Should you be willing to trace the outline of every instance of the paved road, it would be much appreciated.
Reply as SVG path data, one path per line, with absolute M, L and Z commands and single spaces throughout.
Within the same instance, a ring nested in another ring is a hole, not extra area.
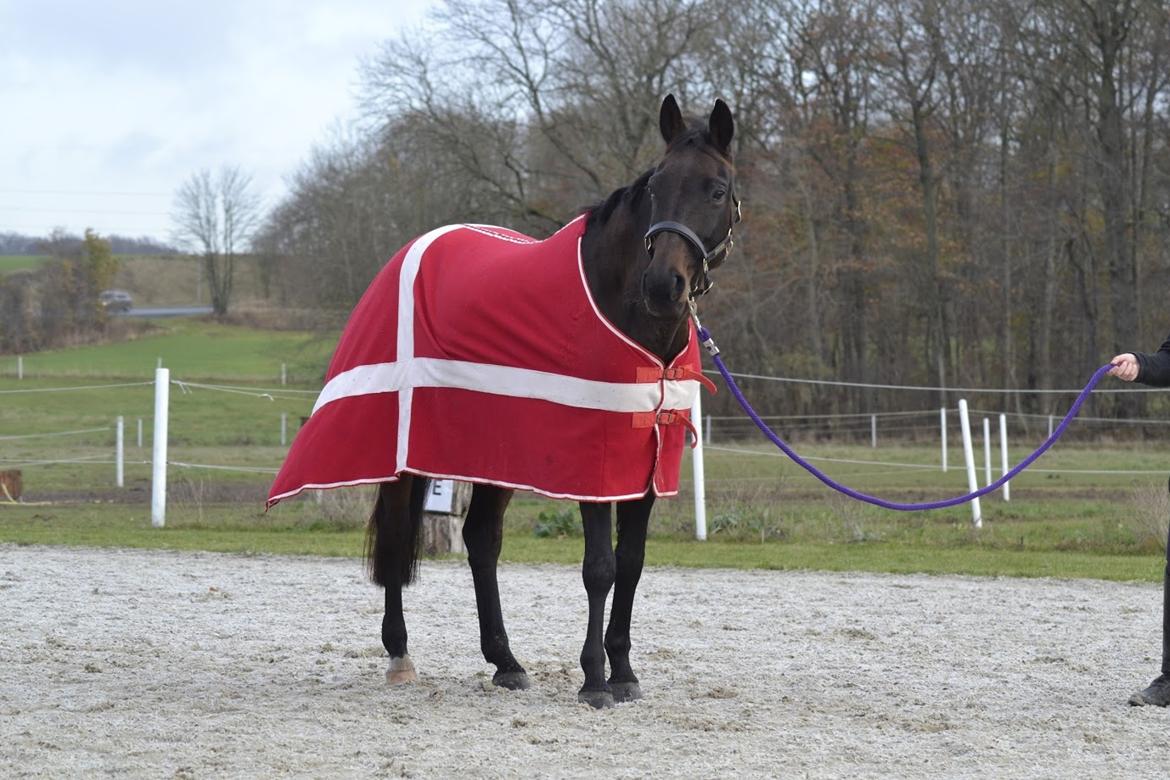
M 133 308 L 129 311 L 120 313 L 120 316 L 157 318 L 191 316 L 211 314 L 214 310 L 209 306 L 183 306 L 175 307 Z

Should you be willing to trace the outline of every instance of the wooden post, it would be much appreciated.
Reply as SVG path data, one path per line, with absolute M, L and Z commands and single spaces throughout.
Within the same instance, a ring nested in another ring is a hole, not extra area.
M 461 533 L 464 519 L 470 500 L 472 487 L 470 483 L 458 482 L 451 480 L 431 480 L 424 510 L 422 528 L 422 546 L 424 553 L 429 556 L 454 553 L 465 555 L 466 551 Z
M 0 501 L 15 501 L 19 500 L 22 494 L 22 472 L 19 470 L 4 470 L 0 472 Z

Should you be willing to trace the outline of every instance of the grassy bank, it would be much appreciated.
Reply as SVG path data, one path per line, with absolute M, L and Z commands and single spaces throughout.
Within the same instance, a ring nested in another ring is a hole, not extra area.
M 159 358 L 175 377 L 190 380 L 212 379 L 224 382 L 247 381 L 271 384 L 279 381 L 281 365 L 287 366 L 289 380 L 295 384 L 318 386 L 335 344 L 335 336 L 293 331 L 267 331 L 200 320 L 175 319 L 156 321 L 154 330 L 134 340 L 41 352 L 24 356 L 24 374 L 27 379 L 70 379 L 74 378 L 151 379 Z M 11 377 L 15 374 L 14 358 L 1 358 L 0 375 Z
M 1104 552 L 1087 545 L 1081 550 L 1057 549 L 1036 539 L 1019 546 L 1008 541 L 1017 529 L 987 529 L 982 534 L 941 522 L 938 533 L 889 534 L 858 542 L 806 533 L 794 539 L 757 541 L 712 539 L 704 543 L 691 540 L 668 528 L 654 532 L 647 546 L 647 565 L 785 570 L 799 569 L 1004 576 L 1038 576 L 1153 581 L 1161 578 L 1161 554 Z M 209 551 L 250 554 L 301 554 L 360 557 L 364 538 L 360 518 L 331 516 L 309 500 L 281 507 L 265 515 L 254 506 L 178 504 L 169 508 L 166 528 L 154 529 L 150 524 L 148 505 L 93 504 L 78 506 L 0 506 L 0 542 Z M 548 562 L 575 564 L 581 561 L 582 541 L 577 534 L 537 538 L 531 530 L 538 512 L 549 511 L 541 501 L 522 501 L 511 514 L 501 557 L 506 561 L 531 563 Z
M 27 500 L 45 506 L 0 506 L 0 542 L 140 547 L 297 554 L 358 555 L 369 495 L 360 491 L 283 504 L 268 514 L 259 511 L 270 479 L 287 452 L 280 442 L 280 415 L 286 416 L 290 438 L 311 409 L 334 339 L 301 332 L 256 330 L 200 320 L 163 321 L 157 330 L 137 340 L 25 356 L 26 380 L 11 377 L 9 358 L 0 358 L 0 469 L 20 468 Z M 683 462 L 682 496 L 656 506 L 648 555 L 652 565 L 790 568 L 1154 580 L 1160 576 L 1161 544 L 1170 512 L 1165 483 L 1170 463 L 1170 444 L 1158 440 L 1084 445 L 1061 443 L 1012 484 L 1012 502 L 993 495 L 983 499 L 984 528 L 973 530 L 968 506 L 928 513 L 892 513 L 837 496 L 756 438 L 738 440 L 717 438 L 706 455 L 708 543 L 694 543 L 689 460 Z M 895 500 L 924 501 L 966 493 L 964 470 L 940 471 L 936 445 L 883 442 L 881 447 L 795 439 L 794 445 L 838 480 L 859 490 Z M 505 560 L 578 562 L 582 550 L 574 506 L 517 494 L 507 518 Z M 153 388 L 147 384 L 159 356 L 177 379 L 252 387 L 243 393 L 174 385 L 171 389 L 168 528 L 150 529 L 148 511 Z M 113 487 L 113 420 L 126 417 L 126 488 Z M 1041 432 L 1017 430 L 1009 459 L 1017 462 L 1039 442 Z M 129 381 L 143 385 L 68 392 L 30 392 L 62 387 Z M 277 388 L 281 363 L 287 363 L 294 385 Z M 137 447 L 136 422 L 144 420 L 144 447 Z M 952 464 L 962 462 L 957 445 L 948 454 Z M 533 535 L 538 524 L 552 536 Z
M 0 255 L 0 276 L 12 273 L 35 269 L 44 263 L 49 259 L 48 256 L 40 255 Z

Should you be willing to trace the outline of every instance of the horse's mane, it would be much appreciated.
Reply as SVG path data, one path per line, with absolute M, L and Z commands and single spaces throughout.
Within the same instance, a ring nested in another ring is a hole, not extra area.
M 620 205 L 628 198 L 630 203 L 635 206 L 646 190 L 649 179 L 653 173 L 653 168 L 641 174 L 636 180 L 629 185 L 619 188 L 611 193 L 604 199 L 586 208 L 587 215 L 586 230 L 597 224 L 606 224 Z
M 583 209 L 587 215 L 586 230 L 597 224 L 604 224 L 609 220 L 620 205 L 628 201 L 631 206 L 636 207 L 641 196 L 645 193 L 648 181 L 655 169 L 650 169 L 641 174 L 635 181 L 628 185 L 615 190 L 605 198 Z M 714 150 L 714 145 L 705 124 L 698 122 L 693 122 L 690 128 L 675 139 L 668 149 L 684 145 L 706 146 Z

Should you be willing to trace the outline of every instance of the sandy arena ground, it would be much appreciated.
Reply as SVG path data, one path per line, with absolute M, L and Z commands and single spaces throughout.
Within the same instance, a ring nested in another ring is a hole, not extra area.
M 408 629 L 421 683 L 396 690 L 384 686 L 380 592 L 366 582 L 357 560 L 0 546 L 0 775 L 174 777 L 292 776 L 921 777 L 1166 777 L 1169 710 L 1127 707 L 1125 698 L 1157 673 L 1161 588 L 1104 582 L 660 569 L 646 571 L 636 604 L 633 659 L 646 699 L 597 712 L 576 703 L 586 604 L 578 570 L 559 566 L 507 566 L 500 571 L 504 605 L 514 651 L 533 677 L 534 689 L 517 694 L 493 689 L 479 650 L 470 573 L 463 563 L 424 563 L 422 582 L 407 593 Z

